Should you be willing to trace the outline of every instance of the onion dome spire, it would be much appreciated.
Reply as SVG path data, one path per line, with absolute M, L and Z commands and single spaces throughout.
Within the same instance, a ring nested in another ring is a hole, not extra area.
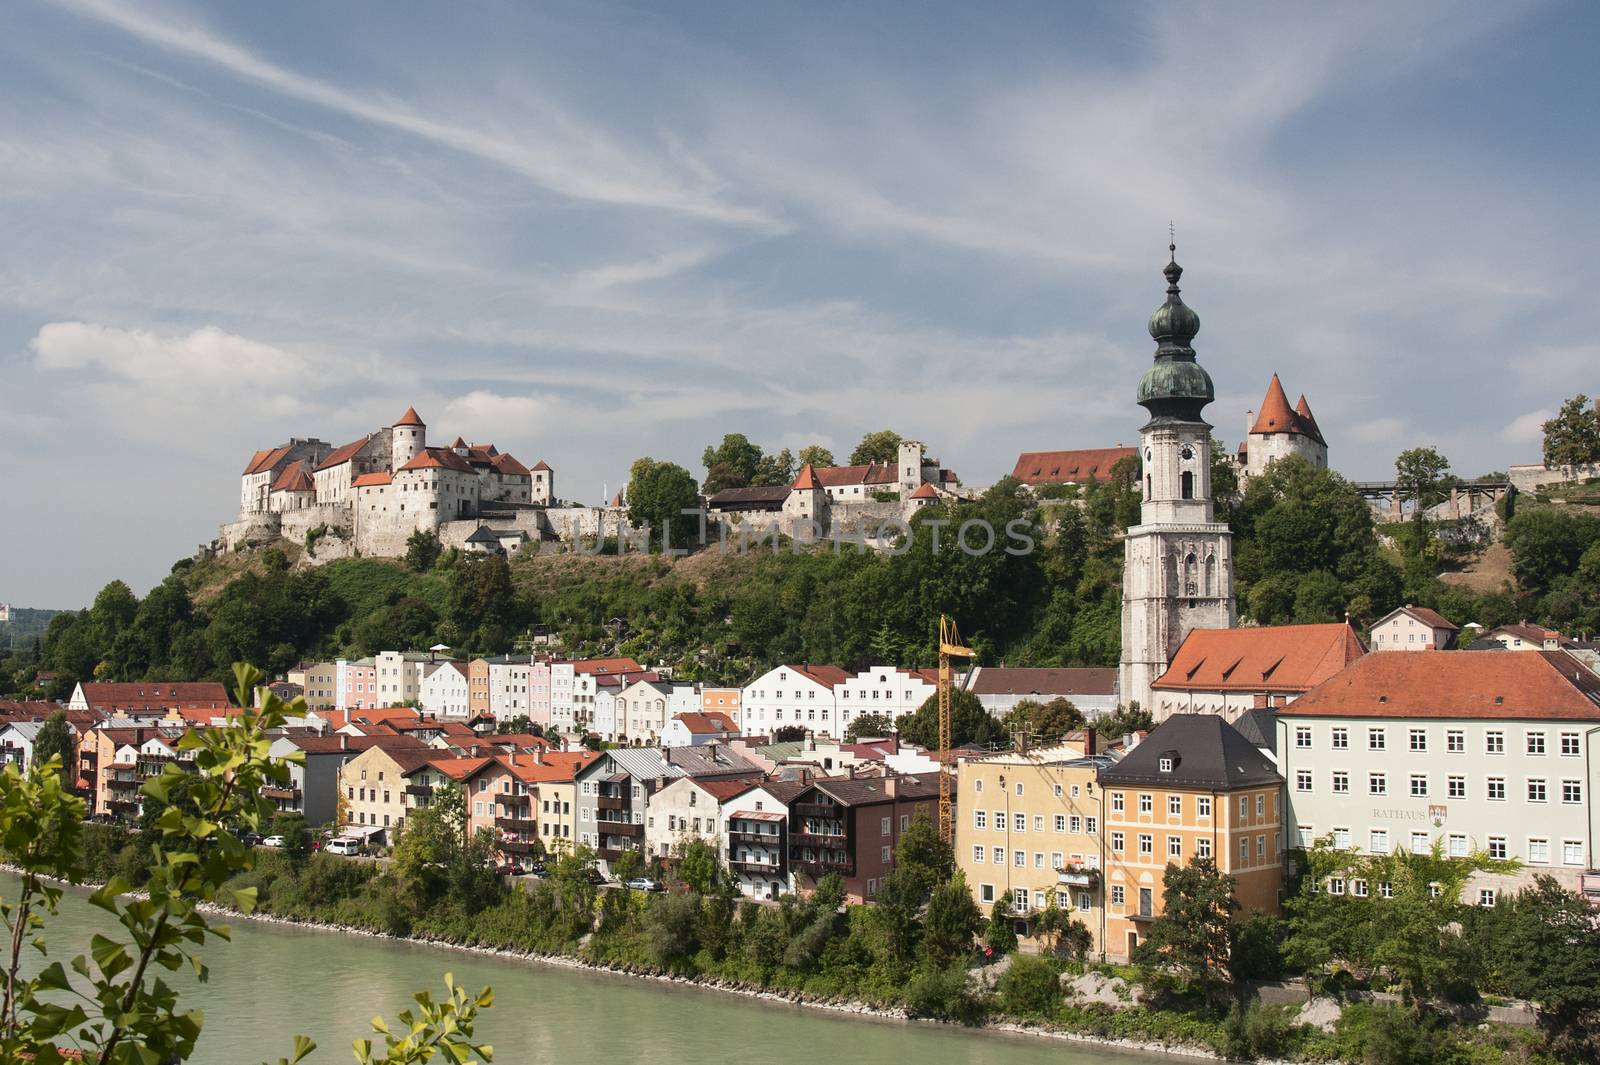
M 1200 422 L 1202 408 L 1214 399 L 1214 388 L 1209 375 L 1198 365 L 1192 343 L 1200 328 L 1200 317 L 1182 301 L 1178 283 L 1184 270 L 1175 260 L 1175 239 L 1169 246 L 1169 262 L 1162 271 L 1168 282 L 1165 303 L 1150 316 L 1148 331 L 1157 344 L 1154 363 L 1141 380 L 1138 391 L 1138 402 L 1150 411 L 1153 421 Z

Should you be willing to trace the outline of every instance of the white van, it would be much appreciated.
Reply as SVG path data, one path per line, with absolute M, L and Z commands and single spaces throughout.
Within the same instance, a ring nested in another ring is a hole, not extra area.
M 347 837 L 338 837 L 329 841 L 325 848 L 328 853 L 339 855 L 350 856 L 358 854 L 360 847 L 359 840 Z

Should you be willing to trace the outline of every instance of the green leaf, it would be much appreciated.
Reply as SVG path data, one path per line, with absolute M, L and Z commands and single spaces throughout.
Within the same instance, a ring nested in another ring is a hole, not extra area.
M 64 967 L 61 962 L 57 961 L 43 968 L 34 979 L 34 986 L 40 989 L 62 991 L 70 990 L 71 984 Z

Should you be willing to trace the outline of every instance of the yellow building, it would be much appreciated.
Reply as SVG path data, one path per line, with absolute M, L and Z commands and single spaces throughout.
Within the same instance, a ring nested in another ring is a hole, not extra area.
M 387 842 L 393 844 L 402 828 L 406 813 L 415 804 L 407 798 L 408 775 L 439 755 L 437 751 L 425 748 L 395 749 L 387 750 L 379 746 L 372 746 L 339 768 L 338 785 L 345 825 L 386 828 Z
M 954 843 L 956 861 L 981 909 L 988 914 L 997 900 L 1006 897 L 1025 946 L 1039 946 L 1033 935 L 1037 916 L 1052 902 L 1090 930 L 1096 953 L 1103 938 L 1105 913 L 1101 871 L 1104 812 L 1098 773 L 1112 763 L 1108 756 L 1092 756 L 1093 733 L 1052 747 L 959 760 L 957 768 L 958 816 Z
M 336 665 L 331 662 L 303 663 L 288 671 L 286 679 L 291 683 L 300 685 L 309 710 L 333 709 L 337 706 Z
M 1282 780 L 1272 760 L 1220 716 L 1207 714 L 1176 714 L 1167 718 L 1125 757 L 1099 774 L 1104 801 L 1106 920 L 1103 942 L 1107 957 L 1126 959 L 1162 910 L 1164 872 L 1169 864 L 1184 865 L 1196 858 L 1211 858 L 1220 870 L 1234 877 L 1241 910 L 1278 911 L 1282 880 Z

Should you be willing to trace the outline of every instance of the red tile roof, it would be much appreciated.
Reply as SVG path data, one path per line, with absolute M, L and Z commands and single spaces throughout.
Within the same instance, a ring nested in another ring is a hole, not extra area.
M 315 490 L 315 485 L 303 461 L 294 463 L 286 467 L 271 487 L 272 492 L 284 491 L 295 492 L 310 492 Z
M 811 463 L 806 463 L 802 468 L 792 486 L 795 490 L 815 490 L 822 487 Z
M 692 735 L 723 734 L 738 733 L 738 728 L 730 716 L 720 711 L 707 711 L 705 712 L 685 712 L 674 715 L 674 720 L 680 721 Z
M 1353 628 L 1343 623 L 1253 628 L 1194 630 L 1183 642 L 1165 673 L 1151 687 L 1171 691 L 1304 692 L 1323 682 L 1366 654 Z
M 281 447 L 256 451 L 244 471 L 244 475 L 250 475 L 269 471 L 290 452 L 290 445 Z
M 352 487 L 362 487 L 387 485 L 392 483 L 392 475 L 385 472 L 372 472 L 357 476 L 352 482 Z
M 535 466 L 531 469 L 534 471 L 544 471 L 548 472 L 552 468 L 542 459 L 535 464 Z
M 1110 696 L 1117 691 L 1118 670 L 1113 668 L 1074 667 L 1070 668 L 981 666 L 977 668 L 976 675 L 970 678 L 968 690 L 977 695 L 1023 695 L 1037 697 L 1047 700 L 1058 696 L 1070 698 L 1075 695 Z M 929 670 L 923 679 L 937 683 L 937 670 Z
M 839 667 L 824 665 L 790 665 L 786 667 L 809 679 L 830 689 L 851 678 L 851 673 Z
M 387 750 L 400 749 L 423 750 L 428 746 L 413 736 L 386 734 L 368 736 L 341 734 L 319 735 L 309 734 L 288 736 L 290 742 L 309 754 L 323 754 L 344 751 L 359 752 L 375 746 Z
M 625 672 L 639 672 L 645 668 L 631 657 L 615 657 L 576 661 L 572 663 L 575 673 L 595 674 Z
M 1108 479 L 1113 466 L 1121 459 L 1137 456 L 1137 449 L 1130 447 L 1107 448 L 1021 453 L 1012 472 L 1012 477 L 1027 484 L 1084 483 Z
M 1600 677 L 1563 651 L 1545 651 L 1511 654 L 1500 651 L 1449 651 L 1423 654 L 1376 654 L 1367 656 L 1281 710 L 1279 714 L 1298 715 L 1454 719 L 1467 718 L 1525 718 L 1600 721 Z
M 1459 631 L 1459 627 L 1440 614 L 1428 608 L 1416 607 L 1409 605 L 1398 609 L 1393 613 L 1398 614 L 1403 613 L 1430 627 L 1447 629 L 1453 631 Z
M 400 470 L 416 470 L 434 468 L 443 468 L 461 472 L 473 473 L 471 463 L 450 449 L 429 447 L 424 449 L 402 466 Z
M 370 442 L 375 434 L 368 434 L 359 440 L 353 441 L 333 450 L 316 468 L 317 471 L 329 469 L 350 461 L 364 447 Z
M 87 682 L 80 685 L 85 699 L 91 709 L 104 712 L 112 711 L 178 709 L 222 709 L 232 705 L 223 684 L 211 682 L 152 682 L 119 683 Z
M 497 453 L 490 461 L 491 467 L 503 476 L 530 476 L 530 471 L 509 453 Z
M 823 487 L 838 487 L 856 485 L 883 484 L 893 484 L 896 480 L 894 467 L 887 464 L 881 465 L 873 463 L 866 465 L 825 467 L 814 471 L 814 475 L 821 483 Z
M 1251 435 L 1275 433 L 1288 433 L 1306 436 L 1320 443 L 1324 441 L 1303 395 L 1300 400 L 1300 411 L 1291 409 L 1278 376 L 1273 374 L 1259 413 L 1250 431 Z
M 742 794 L 757 785 L 747 780 L 709 780 L 689 777 L 693 784 L 722 802 Z
M 1295 410 L 1296 415 L 1307 432 L 1307 434 L 1320 443 L 1326 444 L 1304 394 L 1300 395 Z
M 394 424 L 394 426 L 425 426 L 425 424 L 413 407 L 408 407 L 404 414 Z
M 924 483 L 911 494 L 911 498 L 916 499 L 938 499 L 938 491 L 930 484 Z
M 450 444 L 450 449 L 463 449 L 467 448 L 467 445 L 463 438 L 459 436 Z

